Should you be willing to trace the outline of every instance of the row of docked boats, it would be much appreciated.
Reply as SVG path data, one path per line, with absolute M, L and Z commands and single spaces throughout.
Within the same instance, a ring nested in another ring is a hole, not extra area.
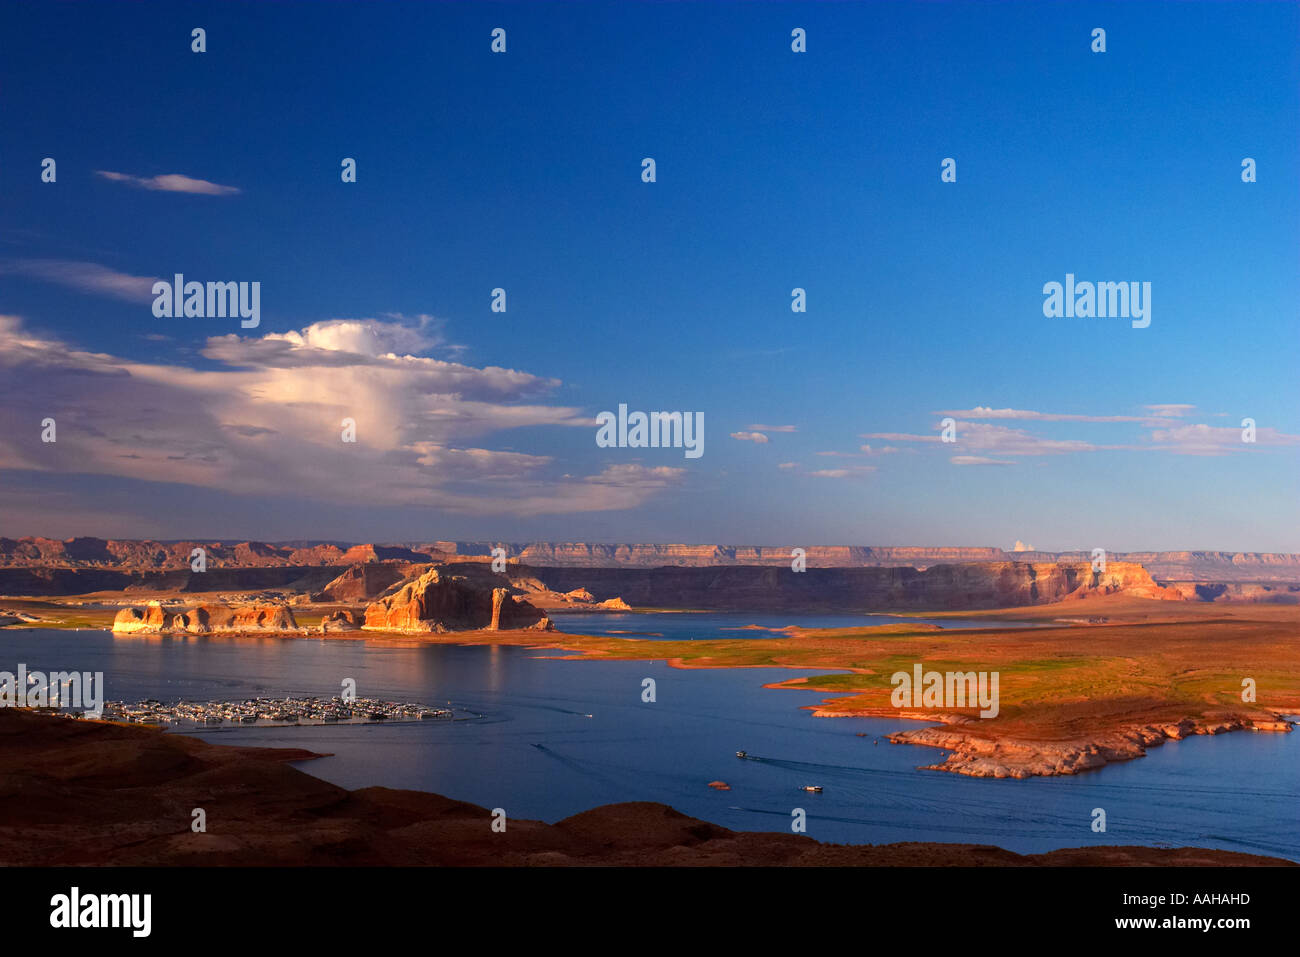
M 252 698 L 234 702 L 213 701 L 164 703 L 153 699 L 133 703 L 105 702 L 103 715 L 105 719 L 139 724 L 220 727 L 232 725 L 278 725 L 396 722 L 453 718 L 453 711 L 447 708 L 434 708 L 418 704 L 357 697 L 345 700 L 336 696 L 330 699 L 312 698 Z

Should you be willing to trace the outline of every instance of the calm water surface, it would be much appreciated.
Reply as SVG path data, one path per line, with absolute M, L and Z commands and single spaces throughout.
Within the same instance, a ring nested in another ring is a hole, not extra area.
M 885 734 L 917 723 L 877 719 L 814 719 L 804 708 L 828 697 L 820 692 L 764 690 L 762 684 L 809 672 L 775 669 L 685 671 L 650 662 L 566 661 L 541 657 L 560 653 L 511 647 L 436 645 L 401 647 L 360 641 L 114 637 L 107 632 L 0 630 L 0 669 L 104 671 L 110 699 L 213 700 L 289 694 L 337 695 L 343 678 L 356 678 L 358 694 L 461 708 L 483 716 L 469 721 L 338 727 L 242 728 L 201 734 L 211 742 L 303 747 L 333 755 L 298 765 L 305 771 L 349 788 L 373 785 L 429 790 L 521 817 L 554 821 L 596 805 L 631 800 L 657 801 L 736 830 L 786 830 L 793 808 L 806 809 L 809 835 L 825 841 L 856 843 L 923 841 L 991 843 L 1025 853 L 1100 843 L 1210 846 L 1300 859 L 1300 734 L 1239 733 L 1196 737 L 1152 749 L 1147 757 L 1079 776 L 1020 781 L 975 779 L 916 769 L 943 756 L 938 750 L 887 744 Z M 1097 835 L 1089 829 L 1093 808 L 1107 812 L 1108 831 Z M 645 676 L 657 681 L 657 703 L 640 701 Z M 733 787 L 726 792 L 710 790 L 707 782 L 721 779 Z M 750 615 L 744 623 L 794 624 Z M 691 625 L 703 637 L 717 621 Z M 822 795 L 798 790 L 809 783 L 823 786 Z M 736 759 L 741 748 L 758 760 Z
M 781 633 L 765 633 L 759 629 L 780 629 L 795 624 L 807 628 L 842 628 L 900 624 L 931 624 L 950 629 L 1039 627 L 1046 623 L 904 617 L 887 615 L 818 614 L 793 616 L 789 614 L 756 614 L 752 612 L 722 613 L 579 613 L 548 612 L 559 630 L 571 633 L 607 636 L 615 635 L 668 640 L 693 640 L 733 638 L 782 637 Z

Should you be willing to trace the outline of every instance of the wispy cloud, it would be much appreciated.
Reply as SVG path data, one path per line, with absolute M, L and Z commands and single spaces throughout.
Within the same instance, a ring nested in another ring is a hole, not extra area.
M 757 444 L 766 444 L 770 441 L 768 436 L 760 432 L 732 432 L 729 437 L 737 440 L 753 442 Z
M 880 433 L 863 433 L 859 437 L 889 441 L 896 441 L 936 443 L 941 442 L 941 437 L 937 435 L 921 435 L 905 433 L 882 432 Z
M 950 462 L 955 465 L 962 466 L 1008 466 L 1018 464 L 1013 461 L 1005 460 L 1001 460 L 980 456 L 968 456 L 960 455 L 950 457 Z
M 1220 427 L 1198 424 L 1187 424 L 1165 429 L 1156 429 L 1151 432 L 1151 438 L 1156 447 L 1184 455 L 1216 456 L 1249 449 L 1252 445 L 1243 441 L 1242 429 L 1230 426 Z M 1300 445 L 1300 436 L 1287 434 L 1270 427 L 1258 427 L 1253 445 L 1280 447 Z
M 1053 439 L 1036 436 L 1022 429 L 982 422 L 956 421 L 955 426 L 955 441 L 950 444 L 957 450 L 1033 456 L 1095 451 L 1104 448 L 1125 448 L 1125 446 L 1099 446 L 1082 440 Z M 863 437 L 905 442 L 934 443 L 942 441 L 940 436 L 899 433 L 870 433 Z M 987 463 L 963 462 L 955 464 L 983 464 Z M 942 426 L 936 422 L 935 429 L 939 430 Z
M 95 174 L 100 177 L 115 182 L 123 183 L 147 190 L 183 193 L 201 195 L 234 195 L 242 192 L 239 188 L 220 184 L 179 174 L 166 174 L 150 177 L 143 177 L 112 171 L 95 170 Z
M 814 477 L 832 479 L 844 479 L 865 478 L 878 469 L 874 466 L 857 465 L 840 468 L 813 471 L 808 474 Z
M 1044 412 L 1040 411 L 1009 408 L 996 409 L 979 405 L 971 409 L 940 410 L 931 414 L 969 420 L 1010 420 L 1056 422 L 1103 423 L 1135 423 L 1154 426 L 1166 425 L 1169 418 L 1189 415 L 1197 408 L 1193 404 L 1154 404 L 1142 406 L 1149 414 L 1141 415 L 1100 415 Z
M 147 303 L 153 300 L 152 286 L 159 278 L 127 274 L 97 263 L 46 259 L 21 259 L 0 264 L 0 273 L 18 275 L 69 287 L 84 292 L 136 303 Z
M 747 426 L 747 429 L 760 432 L 791 433 L 797 432 L 797 427 L 793 425 L 772 425 L 755 424 Z

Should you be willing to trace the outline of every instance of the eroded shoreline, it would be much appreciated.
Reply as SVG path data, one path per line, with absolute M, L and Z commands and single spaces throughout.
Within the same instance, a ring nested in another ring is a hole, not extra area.
M 1149 748 L 1193 735 L 1249 730 L 1287 733 L 1292 727 L 1286 716 L 1300 712 L 1300 607 L 1250 606 L 1233 610 L 1200 608 L 1166 602 L 1103 598 L 1069 604 L 1070 615 L 1106 618 L 1106 623 L 1059 622 L 1060 605 L 990 612 L 1046 621 L 1037 629 L 944 629 L 937 625 L 899 624 L 833 629 L 784 628 L 779 639 L 754 629 L 761 636 L 683 641 L 516 630 L 417 635 L 370 630 L 332 633 L 286 633 L 283 638 L 368 641 L 386 645 L 457 644 L 506 644 L 563 653 L 560 658 L 590 660 L 663 660 L 674 669 L 773 668 L 820 671 L 820 675 L 768 683 L 765 688 L 819 691 L 834 696 L 808 708 L 815 717 L 855 717 L 927 722 L 928 727 L 889 732 L 888 741 L 948 751 L 945 759 L 922 768 L 978 777 L 1021 778 L 1075 774 L 1144 756 Z M 906 710 L 890 705 L 888 674 L 913 662 L 944 668 L 1002 671 L 1003 705 L 999 717 L 982 721 L 974 710 Z M 1259 684 L 1258 702 L 1238 700 L 1244 675 Z M 133 635 L 125 640 L 159 640 Z

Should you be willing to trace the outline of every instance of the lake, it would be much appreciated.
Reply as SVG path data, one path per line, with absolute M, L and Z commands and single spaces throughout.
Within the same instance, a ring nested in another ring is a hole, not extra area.
M 707 640 L 733 638 L 781 637 L 781 633 L 763 634 L 754 628 L 776 630 L 795 624 L 805 628 L 843 628 L 901 624 L 929 624 L 951 629 L 992 628 L 1002 629 L 1040 627 L 1049 623 L 996 621 L 989 619 L 950 619 L 857 614 L 767 614 L 748 612 L 626 613 L 546 612 L 560 631 L 590 635 L 617 636 L 670 640 Z
M 883 735 L 919 723 L 885 719 L 814 718 L 803 708 L 827 697 L 825 693 L 762 689 L 763 684 L 803 673 L 785 669 L 679 670 L 663 662 L 563 661 L 542 657 L 561 653 L 506 646 L 394 645 L 357 641 L 262 638 L 167 638 L 11 628 L 0 631 L 0 669 L 104 671 L 109 699 L 204 700 L 339 693 L 343 678 L 355 678 L 360 695 L 454 707 L 482 716 L 471 720 L 364 726 L 254 727 L 199 733 L 213 742 L 308 748 L 333 755 L 297 765 L 309 773 L 349 788 L 377 785 L 432 791 L 525 818 L 553 821 L 600 804 L 638 800 L 659 802 L 736 830 L 787 830 L 793 808 L 806 809 L 810 837 L 840 843 L 935 841 L 996 844 L 1022 853 L 1104 843 L 1193 845 L 1300 858 L 1300 734 L 1235 734 L 1195 737 L 1153 748 L 1147 757 L 1078 776 L 1017 781 L 969 778 L 916 768 L 941 758 L 942 751 L 887 743 Z M 673 615 L 652 617 L 659 633 L 681 624 L 704 636 L 719 624 Z M 1091 832 L 1092 809 L 1107 811 L 1107 833 Z M 657 681 L 657 702 L 640 700 L 645 676 Z M 721 779 L 733 790 L 713 791 L 706 784 Z M 616 627 L 609 618 L 582 618 L 588 623 Z M 803 785 L 822 785 L 821 795 L 802 792 Z M 756 761 L 735 758 L 742 748 Z M 750 615 L 745 623 L 774 620 Z

